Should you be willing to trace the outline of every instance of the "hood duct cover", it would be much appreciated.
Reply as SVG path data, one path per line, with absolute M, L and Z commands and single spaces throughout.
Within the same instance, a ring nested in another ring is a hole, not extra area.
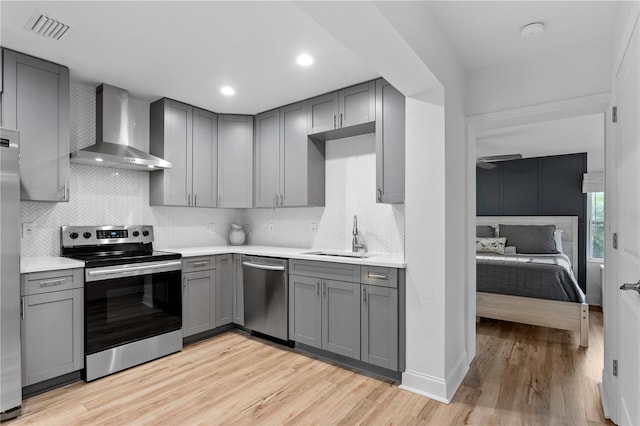
M 129 130 L 128 91 L 106 84 L 102 84 L 96 88 L 96 144 L 71 153 L 71 163 L 149 171 L 170 168 L 172 164 L 165 160 L 129 146 Z

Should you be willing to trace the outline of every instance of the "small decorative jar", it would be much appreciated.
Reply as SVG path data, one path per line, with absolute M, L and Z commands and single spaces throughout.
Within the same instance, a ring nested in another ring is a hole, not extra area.
M 246 238 L 246 234 L 243 226 L 235 224 L 231 224 L 231 229 L 229 235 L 229 241 L 231 245 L 239 246 L 244 244 Z

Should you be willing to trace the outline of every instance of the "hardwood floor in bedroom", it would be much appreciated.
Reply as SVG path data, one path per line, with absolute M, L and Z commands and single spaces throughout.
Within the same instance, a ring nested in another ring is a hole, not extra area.
M 477 324 L 477 355 L 467 376 L 451 404 L 447 405 L 401 390 L 395 385 L 350 371 L 258 340 L 237 332 L 232 332 L 186 347 L 182 352 L 91 383 L 78 382 L 24 401 L 22 417 L 5 424 L 12 426 L 27 424 L 153 424 L 174 425 L 203 424 L 438 424 L 612 424 L 603 418 L 597 385 L 600 380 L 603 352 L 602 313 L 591 312 L 589 349 L 579 348 L 576 337 L 568 332 L 485 319 Z

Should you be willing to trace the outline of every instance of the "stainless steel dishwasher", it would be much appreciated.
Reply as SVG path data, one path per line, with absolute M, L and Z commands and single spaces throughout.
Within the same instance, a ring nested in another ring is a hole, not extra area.
M 254 332 L 273 337 L 288 342 L 288 297 L 287 260 L 281 259 L 247 256 L 242 256 L 244 302 L 244 317 L 245 327 Z

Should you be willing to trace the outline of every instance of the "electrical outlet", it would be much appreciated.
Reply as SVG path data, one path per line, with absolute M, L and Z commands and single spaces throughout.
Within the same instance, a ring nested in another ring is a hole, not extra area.
M 215 223 L 213 222 L 208 224 L 208 232 L 211 233 L 215 233 Z
M 311 224 L 311 229 L 310 227 L 311 233 L 316 233 L 317 231 L 317 224 L 313 222 Z
M 273 233 L 274 231 L 274 224 L 275 223 L 272 222 L 268 223 L 268 229 L 269 233 Z
M 33 236 L 34 228 L 34 224 L 31 222 L 26 222 L 22 224 L 22 238 L 24 239 L 28 239 L 32 237 Z

